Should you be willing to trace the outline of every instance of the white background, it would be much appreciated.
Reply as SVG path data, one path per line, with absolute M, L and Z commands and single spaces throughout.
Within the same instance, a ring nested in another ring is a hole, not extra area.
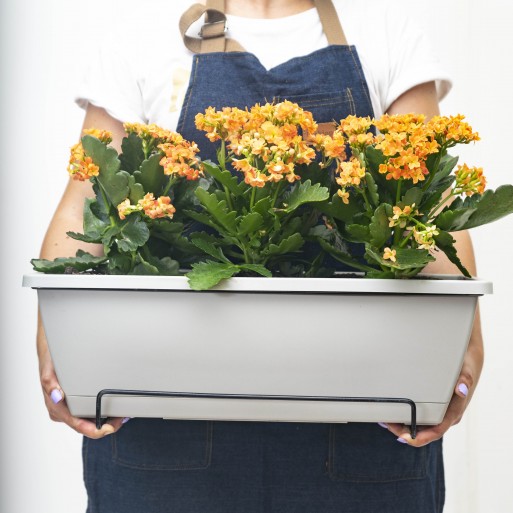
M 50 422 L 40 395 L 35 347 L 36 304 L 34 291 L 20 288 L 22 275 L 30 270 L 29 260 L 38 254 L 43 235 L 67 180 L 66 167 L 69 148 L 78 138 L 83 113 L 72 103 L 80 65 L 90 45 L 94 45 L 108 25 L 104 20 L 134 0 L 44 0 L 4 0 L 0 3 L 2 67 L 1 92 L 2 103 L 0 148 L 0 256 L 1 260 L 0 389 L 2 404 L 0 443 L 1 486 L 0 509 L 2 513 L 84 513 L 85 497 L 81 480 L 80 437 L 64 426 Z M 513 287 L 513 216 L 473 232 L 480 277 L 494 282 L 495 294 L 481 300 L 487 354 L 485 368 L 478 391 L 462 424 L 452 429 L 445 439 L 448 495 L 445 513 L 512 513 L 511 461 L 513 457 L 511 390 L 511 369 L 513 362 L 511 291 Z M 484 166 L 491 188 L 513 181 L 511 152 L 512 140 L 513 42 L 513 8 L 511 0 L 434 0 L 427 2 L 412 0 L 405 3 L 416 23 L 426 25 L 439 52 L 454 78 L 455 88 L 441 106 L 445 114 L 464 113 L 483 138 L 481 142 L 460 152 L 468 164 Z M 432 329 L 434 338 L 442 327 L 427 316 L 421 329 Z

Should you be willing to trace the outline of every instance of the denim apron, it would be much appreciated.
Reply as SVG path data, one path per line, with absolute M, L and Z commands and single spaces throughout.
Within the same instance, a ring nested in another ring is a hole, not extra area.
M 441 513 L 444 501 L 444 481 L 441 441 L 419 449 L 400 444 L 391 433 L 375 424 L 332 424 L 184 421 L 149 419 L 132 419 L 116 434 L 97 441 L 85 439 L 83 447 L 84 477 L 88 495 L 88 513 L 436 513 Z M 185 137 L 198 143 L 203 158 L 215 158 L 215 150 L 194 124 L 195 115 L 210 106 L 221 108 L 225 106 L 249 107 L 253 104 L 287 99 L 312 112 L 315 120 L 320 124 L 340 120 L 348 115 L 373 116 L 369 93 L 356 49 L 347 44 L 331 2 L 316 2 L 330 46 L 306 56 L 294 58 L 269 70 L 265 69 L 255 55 L 246 52 L 234 42 L 224 38 L 223 1 L 215 3 L 216 10 L 207 2 L 205 33 L 203 43 L 195 42 L 193 64 L 190 82 L 177 129 Z

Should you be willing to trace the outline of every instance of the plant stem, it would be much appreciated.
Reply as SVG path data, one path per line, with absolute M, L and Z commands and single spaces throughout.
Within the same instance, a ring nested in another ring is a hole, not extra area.
M 178 181 L 178 177 L 173 175 L 170 175 L 170 177 L 166 186 L 162 194 L 163 196 L 167 196 L 168 193 L 171 187 Z
M 356 189 L 359 190 L 363 197 L 366 205 L 367 212 L 370 214 L 371 214 L 374 212 L 370 203 L 368 199 L 366 194 L 365 189 L 361 188 L 363 189 Z
M 452 193 L 447 196 L 437 205 L 429 212 L 428 216 L 428 220 L 432 217 L 437 210 L 454 196 L 456 196 L 457 195 L 453 193 L 453 191 L 450 192 Z
M 398 181 L 397 185 L 396 196 L 396 205 L 398 205 L 400 201 L 401 197 L 401 190 L 403 178 L 400 178 Z
M 102 198 L 108 213 L 110 221 L 110 226 L 113 227 L 117 225 L 116 218 L 112 215 L 111 211 L 110 204 L 107 198 L 106 192 L 103 187 L 100 181 L 99 180 L 97 181 Z
M 250 211 L 252 210 L 255 202 L 256 194 L 256 187 L 253 187 L 251 195 L 250 204 Z
M 277 199 L 278 199 L 279 193 L 280 193 L 282 188 L 283 180 L 278 182 L 272 198 L 272 208 L 275 208 Z

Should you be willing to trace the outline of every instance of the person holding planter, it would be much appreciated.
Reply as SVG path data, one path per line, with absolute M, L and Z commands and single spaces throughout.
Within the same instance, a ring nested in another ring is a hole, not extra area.
M 478 382 L 483 360 L 482 339 L 477 314 L 463 368 L 445 417 L 439 426 L 421 426 L 415 440 L 404 425 L 257 423 L 111 419 L 98 430 L 91 420 L 74 418 L 69 412 L 49 354 L 42 324 L 37 339 L 44 396 L 52 420 L 64 422 L 84 436 L 85 481 L 89 500 L 88 513 L 186 511 L 219 512 L 285 512 L 380 511 L 438 513 L 443 510 L 444 494 L 441 438 L 447 430 L 461 419 Z M 388 2 L 314 1 L 260 1 L 231 0 L 207 3 L 207 22 L 199 29 L 203 39 L 192 38 L 188 29 L 206 10 L 200 5 L 190 7 L 180 21 L 184 50 L 173 35 L 161 36 L 158 54 L 174 45 L 174 53 L 165 67 L 166 59 L 148 57 L 143 69 L 135 68 L 137 61 L 129 51 L 109 60 L 102 57 L 81 94 L 81 103 L 87 107 L 84 129 L 99 127 L 112 133 L 112 146 L 118 149 L 125 134 L 122 122 L 156 123 L 178 131 L 186 140 L 197 142 L 203 159 L 215 159 L 215 148 L 197 128 L 195 116 L 211 107 L 219 109 L 229 105 L 243 109 L 269 99 L 294 101 L 310 112 L 321 127 L 351 115 L 375 118 L 382 114 L 423 113 L 428 119 L 438 114 L 438 101 L 448 84 L 418 33 L 409 29 L 405 19 L 404 32 L 397 29 L 399 13 Z M 69 183 L 47 233 L 40 256 L 49 259 L 75 254 L 83 244 L 63 234 L 82 231 L 82 202 L 93 193 L 86 183 L 75 179 Z M 466 231 L 454 235 L 460 259 L 471 274 L 476 275 L 471 243 Z M 179 20 L 169 2 L 156 2 L 152 6 L 166 22 L 168 32 L 175 29 L 168 20 Z M 440 256 L 425 269 L 433 273 L 457 273 L 454 264 Z M 355 46 L 349 46 L 340 22 L 344 23 Z M 130 204 L 120 208 L 120 215 L 129 215 Z M 158 207 L 171 214 L 171 207 L 165 202 Z M 231 32 L 223 30 L 227 15 Z M 171 86 L 171 91 L 162 89 L 163 83 Z M 190 73 L 183 64 L 192 62 Z M 185 10 L 191 3 L 181 2 Z

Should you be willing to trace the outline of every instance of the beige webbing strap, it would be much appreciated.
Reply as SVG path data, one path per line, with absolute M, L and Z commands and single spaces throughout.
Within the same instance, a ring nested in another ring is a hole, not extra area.
M 348 45 L 347 41 L 335 8 L 331 0 L 313 0 L 318 11 L 321 22 L 329 44 L 332 45 Z
M 244 48 L 234 40 L 225 37 L 226 27 L 226 17 L 224 13 L 224 0 L 207 0 L 207 5 L 198 4 L 194 4 L 180 17 L 179 27 L 185 46 L 190 50 L 195 53 L 230 52 L 245 52 Z M 187 31 L 194 22 L 204 15 L 205 13 L 205 22 L 197 38 L 186 35 Z

